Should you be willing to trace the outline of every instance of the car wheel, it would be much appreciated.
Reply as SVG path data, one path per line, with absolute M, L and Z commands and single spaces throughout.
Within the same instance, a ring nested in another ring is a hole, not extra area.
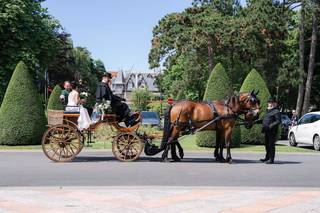
M 314 148 L 316 151 L 320 151 L 320 137 L 317 135 L 316 135 L 313 140 L 313 144 Z
M 289 142 L 290 146 L 297 146 L 297 144 L 295 138 L 294 133 L 291 133 L 289 137 Z

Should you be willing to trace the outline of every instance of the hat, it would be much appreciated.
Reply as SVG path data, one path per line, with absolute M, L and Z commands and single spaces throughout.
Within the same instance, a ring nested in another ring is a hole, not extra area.
M 112 78 L 112 74 L 108 72 L 105 73 L 101 76 L 104 77 Z
M 271 96 L 268 100 L 268 103 L 276 103 L 276 102 Z

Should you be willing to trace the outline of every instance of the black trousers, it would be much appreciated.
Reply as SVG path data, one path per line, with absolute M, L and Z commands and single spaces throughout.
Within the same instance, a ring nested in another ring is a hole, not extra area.
M 130 110 L 127 104 L 122 102 L 116 102 L 111 105 L 112 109 L 112 111 L 117 115 L 117 119 L 120 123 L 122 121 L 129 116 L 130 112 Z
M 266 131 L 265 134 L 265 143 L 266 155 L 266 159 L 269 159 L 274 160 L 275 156 L 275 150 L 276 136 L 276 134 L 277 136 L 276 131 Z

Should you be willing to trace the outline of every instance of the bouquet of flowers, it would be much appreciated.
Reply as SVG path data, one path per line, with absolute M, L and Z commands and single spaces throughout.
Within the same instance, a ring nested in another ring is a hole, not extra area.
M 112 112 L 111 106 L 111 102 L 109 101 L 104 100 L 100 103 L 96 103 L 96 104 L 93 111 L 91 119 L 92 119 L 93 123 L 95 123 L 99 121 L 101 119 L 103 119 L 104 115 Z
M 100 112 L 102 112 L 102 114 L 110 113 L 111 111 L 111 102 L 108 100 L 103 100 L 101 103 L 97 104 L 97 107 Z
M 87 99 L 89 96 L 88 92 L 81 92 L 80 95 L 80 99 Z

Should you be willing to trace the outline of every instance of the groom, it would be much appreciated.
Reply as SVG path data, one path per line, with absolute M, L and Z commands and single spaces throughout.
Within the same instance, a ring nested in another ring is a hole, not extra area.
M 126 100 L 113 94 L 110 88 L 112 76 L 111 73 L 106 72 L 102 77 L 102 81 L 98 86 L 96 92 L 96 102 L 100 104 L 103 100 L 107 100 L 111 102 L 111 104 L 112 112 L 116 114 L 117 115 L 117 119 L 118 123 L 123 121 L 126 125 L 128 127 L 135 125 L 138 121 L 135 120 L 134 116 L 131 116 L 131 114 L 130 110 L 128 106 L 124 101 L 126 101 Z

